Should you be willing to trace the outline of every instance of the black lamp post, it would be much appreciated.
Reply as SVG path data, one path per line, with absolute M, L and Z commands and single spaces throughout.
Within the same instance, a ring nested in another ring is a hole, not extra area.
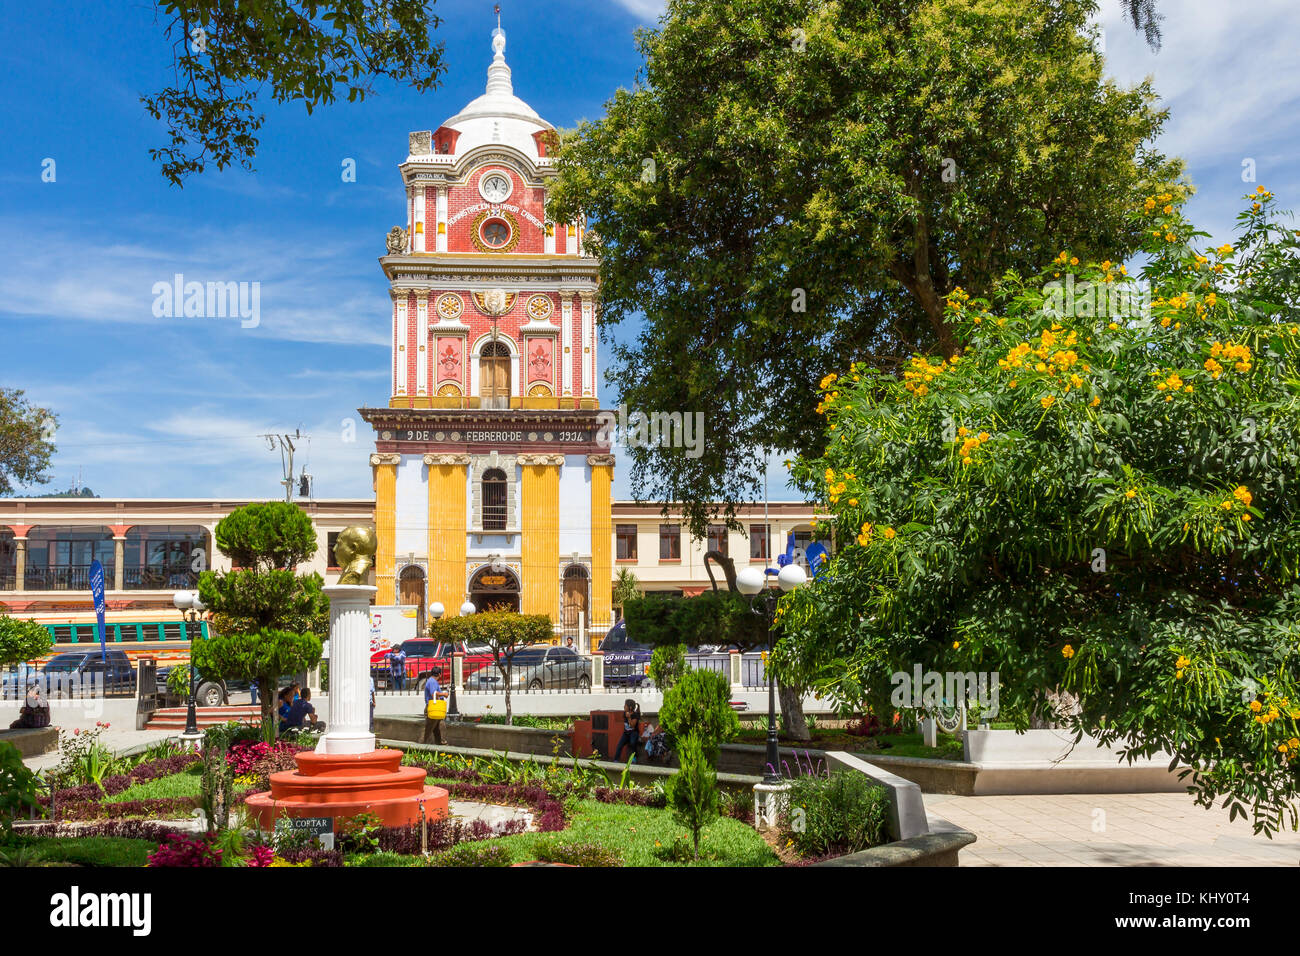
M 448 687 L 448 700 L 447 719 L 459 717 L 455 687 L 454 658 L 456 649 L 453 642 L 451 652 L 448 656 L 448 669 L 446 676 Z M 431 602 L 428 607 L 429 616 L 435 620 L 440 619 L 445 613 L 445 609 L 441 602 Z
M 197 624 L 201 627 L 201 621 L 205 608 L 196 591 L 179 591 L 174 593 L 173 604 L 181 613 L 187 625 Z M 183 735 L 188 738 L 197 738 L 199 734 L 197 723 L 196 704 L 197 672 L 193 660 L 194 638 L 191 634 L 191 654 L 189 664 L 190 673 L 186 725 Z
M 781 592 L 790 592 L 806 583 L 806 575 L 798 565 L 788 563 L 777 575 L 780 591 L 767 586 L 766 579 L 768 571 L 755 568 L 746 568 L 737 575 L 737 590 L 749 597 L 751 610 L 763 619 L 768 651 L 767 663 L 765 668 L 769 692 L 768 729 L 766 755 L 767 771 L 764 775 L 764 784 L 775 785 L 781 782 L 779 770 L 779 749 L 776 725 L 775 706 L 775 682 L 772 675 L 771 662 L 775 640 L 772 626 Z

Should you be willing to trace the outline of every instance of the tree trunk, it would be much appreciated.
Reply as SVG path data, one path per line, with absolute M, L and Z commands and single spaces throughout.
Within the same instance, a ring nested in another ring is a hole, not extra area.
M 787 736 L 799 741 L 811 741 L 811 736 L 802 707 L 802 689 L 787 686 L 778 682 L 777 689 L 780 705 L 782 726 Z
M 276 716 L 275 707 L 277 700 L 275 693 L 267 693 L 268 688 L 278 690 L 278 676 L 272 677 L 263 675 L 258 678 L 259 700 L 261 708 L 261 728 L 263 741 L 269 744 L 273 744 L 276 736 Z

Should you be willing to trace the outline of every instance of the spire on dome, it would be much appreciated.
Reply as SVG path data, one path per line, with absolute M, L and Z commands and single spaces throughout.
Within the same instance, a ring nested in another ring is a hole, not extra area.
M 511 71 L 505 61 L 504 52 L 506 41 L 506 35 L 500 24 L 500 4 L 493 6 L 497 17 L 497 26 L 492 33 L 492 46 L 494 53 L 493 61 L 488 70 L 488 78 L 486 89 L 487 94 L 499 94 L 513 95 L 513 88 L 511 78 Z

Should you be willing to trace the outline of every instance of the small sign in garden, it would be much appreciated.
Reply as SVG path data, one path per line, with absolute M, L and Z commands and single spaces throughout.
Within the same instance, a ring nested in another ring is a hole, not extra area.
M 296 836 L 300 839 L 308 839 L 300 834 L 306 834 L 324 849 L 329 850 L 334 849 L 334 819 L 329 817 L 304 817 L 300 818 L 283 818 L 276 820 L 275 829 L 278 835 L 283 834 Z

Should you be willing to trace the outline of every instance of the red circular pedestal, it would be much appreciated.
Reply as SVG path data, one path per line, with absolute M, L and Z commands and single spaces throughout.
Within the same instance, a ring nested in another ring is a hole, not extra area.
M 279 817 L 349 817 L 364 813 L 375 815 L 386 827 L 419 823 L 421 803 L 428 821 L 444 819 L 448 814 L 449 794 L 444 788 L 425 785 L 426 772 L 422 767 L 400 767 L 403 751 L 387 749 L 355 754 L 329 754 L 305 752 L 294 755 L 298 770 L 274 773 L 270 776 L 271 790 L 251 795 L 245 805 L 261 827 L 271 829 Z

